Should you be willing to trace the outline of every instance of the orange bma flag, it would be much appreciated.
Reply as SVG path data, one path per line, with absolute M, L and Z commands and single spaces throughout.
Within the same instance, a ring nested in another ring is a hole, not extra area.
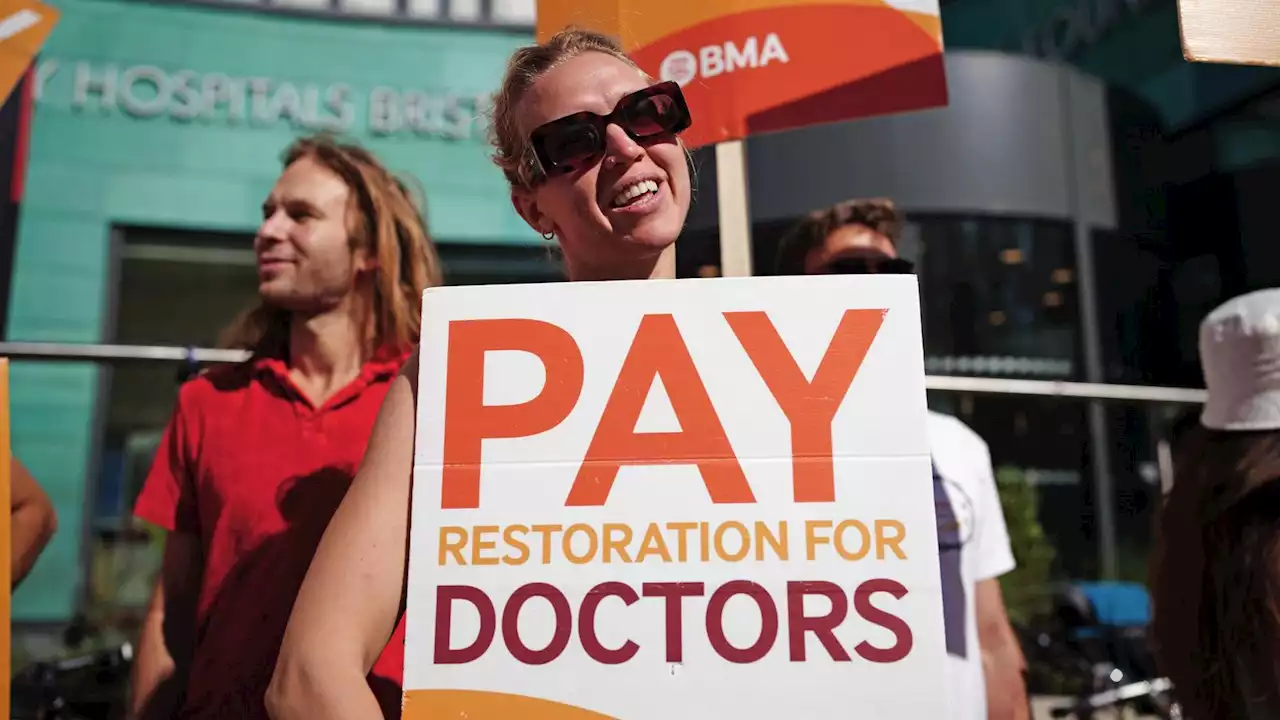
M 1280 66 L 1280 5 L 1263 0 L 1179 0 L 1178 7 L 1184 57 L 1190 61 L 1269 66 Z
M 537 33 L 540 41 L 569 26 L 586 27 L 618 37 L 636 62 L 653 77 L 681 83 L 695 122 L 683 137 L 691 147 L 740 139 L 755 134 L 870 116 L 936 107 L 947 104 L 941 25 L 937 0 L 591 0 L 539 0 Z
M 5 0 L 0 6 L 0 106 L 4 103 L 30 65 L 56 23 L 61 13 L 54 8 L 31 0 Z

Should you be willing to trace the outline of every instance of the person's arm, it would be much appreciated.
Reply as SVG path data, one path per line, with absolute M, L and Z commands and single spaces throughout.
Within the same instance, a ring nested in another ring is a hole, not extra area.
M 11 460 L 11 589 L 16 587 L 29 574 L 37 559 L 57 530 L 57 520 L 55 510 L 49 498 L 24 465 L 16 457 Z
M 166 538 L 162 565 L 139 637 L 136 657 L 131 666 L 131 691 L 127 717 L 131 720 L 148 720 L 174 717 L 180 708 L 194 646 L 196 611 L 203 570 L 203 554 L 199 536 L 184 532 L 173 532 Z
M 976 503 L 976 524 L 974 541 L 964 551 L 974 553 L 975 615 L 986 690 L 988 717 L 992 720 L 1025 720 L 1031 716 L 1025 681 L 1025 660 L 1016 634 L 1010 622 L 998 578 L 1016 568 L 1001 500 L 988 445 L 975 432 L 973 449 L 974 487 Z
M 991 720 L 1026 720 L 1029 716 L 1029 706 L 1024 678 L 1025 662 L 1020 645 L 1009 621 L 998 579 L 992 578 L 977 582 L 975 592 L 975 610 L 986 689 L 988 716 Z
M 198 604 L 203 581 L 205 558 L 198 506 L 198 497 L 193 480 L 200 434 L 199 398 L 193 382 L 181 388 L 174 413 L 163 434 L 150 469 L 134 508 L 135 517 L 167 531 L 161 564 L 150 603 L 137 641 L 137 653 L 131 667 L 130 693 L 126 714 L 128 720 L 145 720 L 176 717 L 185 693 L 188 673 L 194 652 Z
M 416 408 L 417 360 L 416 352 L 390 387 L 372 432 L 365 456 L 350 489 L 326 531 L 297 598 L 265 701 L 272 720 L 382 720 L 382 711 L 365 678 L 393 632 L 403 606 Z

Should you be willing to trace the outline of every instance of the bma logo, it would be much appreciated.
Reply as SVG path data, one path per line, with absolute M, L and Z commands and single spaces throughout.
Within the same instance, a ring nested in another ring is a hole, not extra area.
M 739 70 L 763 67 L 773 62 L 789 63 L 789 57 L 784 46 L 776 33 L 768 33 L 761 44 L 756 37 L 749 37 L 740 48 L 732 41 L 727 41 L 722 45 L 711 45 L 700 48 L 697 55 L 687 50 L 676 50 L 669 54 L 663 61 L 660 67 L 661 80 L 676 82 L 683 87 L 699 76 L 705 79 Z

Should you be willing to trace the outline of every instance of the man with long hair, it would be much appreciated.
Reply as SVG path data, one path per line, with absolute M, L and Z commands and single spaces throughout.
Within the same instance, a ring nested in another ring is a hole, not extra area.
M 940 560 L 948 676 L 948 717 L 953 720 L 1026 719 L 1030 711 L 1023 674 L 1025 662 L 1006 610 L 998 578 L 1016 567 L 986 441 L 958 419 L 930 410 L 926 428 L 931 447 Z M 899 274 L 915 272 L 912 263 L 898 256 L 898 236 L 902 217 L 888 199 L 856 199 L 811 214 L 800 221 L 781 241 L 775 267 L 778 274 Z
M 262 205 L 262 222 L 255 237 L 260 302 L 227 330 L 226 344 L 251 350 L 249 361 L 204 372 L 184 385 L 135 509 L 136 516 L 168 531 L 161 569 L 138 644 L 129 711 L 132 718 L 267 718 L 264 699 L 294 599 L 324 530 L 356 471 L 387 388 L 418 340 L 422 291 L 441 282 L 439 261 L 411 193 L 374 156 L 359 147 L 319 135 L 296 141 L 283 155 L 283 171 Z M 399 709 L 403 638 L 392 638 L 368 679 L 386 709 Z

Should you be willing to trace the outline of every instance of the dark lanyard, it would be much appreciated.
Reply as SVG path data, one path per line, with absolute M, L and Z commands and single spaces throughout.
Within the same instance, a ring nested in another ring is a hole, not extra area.
M 962 576 L 962 551 L 963 545 L 959 520 L 946 490 L 944 481 L 935 463 L 932 467 L 934 496 L 938 538 L 942 596 L 947 654 L 963 658 L 967 658 L 967 637 L 965 617 L 967 600 Z

